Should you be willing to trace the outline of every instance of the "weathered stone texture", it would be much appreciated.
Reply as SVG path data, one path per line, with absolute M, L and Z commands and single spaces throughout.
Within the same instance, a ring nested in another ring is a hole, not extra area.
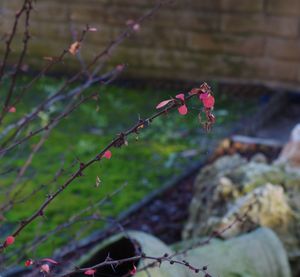
M 274 82 L 284 85 L 299 85 L 300 81 L 300 0 L 254 0 L 250 1 L 230 0 L 178 0 L 171 4 L 162 7 L 156 15 L 142 25 L 140 31 L 136 32 L 119 47 L 113 56 L 111 64 L 125 63 L 129 65 L 125 74 L 129 77 L 177 78 L 184 79 L 219 78 L 225 77 L 261 80 L 267 82 Z M 83 57 L 91 59 L 120 34 L 126 27 L 126 21 L 130 19 L 135 20 L 150 10 L 158 2 L 154 0 L 73 0 L 73 2 L 57 0 L 36 1 L 35 9 L 31 19 L 31 44 L 29 48 L 30 56 L 25 61 L 33 67 L 37 67 L 44 56 L 55 56 L 68 47 L 86 24 L 97 28 L 99 32 L 89 33 L 81 49 Z M 11 29 L 15 12 L 20 6 L 23 0 L 1 0 L 0 5 L 0 27 L 1 37 Z M 20 29 L 13 45 L 12 53 L 15 58 L 22 47 L 22 29 Z M 74 64 L 78 64 L 72 56 L 64 64 L 66 70 L 71 70 Z M 4 46 L 3 42 L 0 46 L 0 54 L 3 53 Z M 61 66 L 56 66 L 56 70 L 61 70 Z
M 212 35 L 208 33 L 197 33 L 193 32 L 193 33 L 188 34 L 187 41 L 187 45 L 190 49 L 195 50 L 203 50 L 208 52 L 212 52 L 219 53 L 252 56 L 258 56 L 262 55 L 264 47 L 264 41 L 262 37 L 258 36 L 242 36 L 222 34 L 223 33 Z
M 249 1 L 233 0 L 221 0 L 221 2 L 222 10 L 227 11 L 246 12 L 262 12 L 264 7 L 264 0 L 253 0 Z
M 283 15 L 300 16 L 300 1 L 298 0 L 268 0 L 267 3 L 267 12 L 271 14 Z
M 298 18 L 282 16 L 267 16 L 263 14 L 259 14 L 249 15 L 245 16 L 241 14 L 226 14 L 222 16 L 222 31 L 226 32 L 239 33 L 260 33 L 264 35 L 278 36 L 282 37 L 291 38 L 297 38 L 299 34 L 299 22 Z
M 269 56 L 280 59 L 285 60 L 289 60 L 293 61 L 300 62 L 300 40 L 289 40 L 278 38 L 268 38 L 267 41 L 266 48 L 266 52 L 267 52 Z

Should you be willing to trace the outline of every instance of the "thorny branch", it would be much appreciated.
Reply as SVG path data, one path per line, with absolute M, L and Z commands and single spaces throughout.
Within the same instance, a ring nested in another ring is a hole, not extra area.
M 25 28 L 23 42 L 23 48 L 18 60 L 16 67 L 13 74 L 11 78 L 11 81 L 6 97 L 2 111 L 0 115 L 0 123 L 1 125 L 4 115 L 8 112 L 11 99 L 16 85 L 16 81 L 24 59 L 28 48 L 28 42 L 30 38 L 29 29 L 29 25 L 30 15 L 33 8 L 31 0 L 28 0 L 24 2 L 24 6 L 23 6 L 26 12 L 25 24 Z M 1 75 L 1 70 L 0 72 L 0 77 Z M 11 42 L 10 40 L 9 43 Z
M 34 214 L 28 218 L 20 223 L 18 228 L 14 232 L 11 236 L 16 237 L 20 234 L 20 232 L 37 218 L 43 215 L 48 205 L 55 199 L 75 180 L 81 177 L 86 169 L 96 162 L 100 162 L 102 159 L 105 152 L 114 147 L 119 147 L 123 146 L 126 142 L 127 137 L 132 134 L 137 134 L 141 130 L 151 124 L 154 119 L 158 117 L 168 113 L 173 110 L 176 109 L 182 105 L 182 101 L 178 99 L 174 99 L 169 106 L 154 114 L 148 118 L 144 119 L 140 119 L 137 123 L 125 131 L 118 134 L 116 138 L 110 143 L 99 153 L 92 159 L 85 163 L 80 163 L 79 167 L 63 185 L 54 193 L 48 196 L 48 197 L 36 212 L 32 213 Z M 185 102 L 189 101 L 193 97 L 199 95 L 195 94 L 192 94 L 186 97 Z M 0 253 L 6 246 L 5 241 L 0 247 Z M 65 116 L 65 112 L 59 116 L 61 117 Z M 76 106 L 71 108 L 74 109 Z
M 107 58 L 109 58 L 113 50 L 125 40 L 134 31 L 131 25 L 124 31 L 102 51 L 96 55 L 90 63 L 63 84 L 63 86 L 55 93 L 47 98 L 30 113 L 21 118 L 17 123 L 10 125 L 4 129 L 1 135 L 3 139 L 10 131 L 15 130 L 1 145 L 0 155 L 4 155 L 8 151 L 28 140 L 32 137 L 44 131 L 45 133 L 28 158 L 26 162 L 19 172 L 15 184 L 23 175 L 35 154 L 43 144 L 50 132 L 58 123 L 62 119 L 67 116 L 85 101 L 94 95 L 89 95 L 76 102 L 77 98 L 73 96 L 80 96 L 83 91 L 94 83 L 102 80 L 105 85 L 113 80 L 118 72 L 114 70 L 108 77 L 104 75 L 97 77 L 101 67 L 96 65 L 101 61 L 104 63 Z M 56 58 L 50 57 L 45 67 L 21 90 L 20 94 L 16 96 L 14 102 L 12 103 L 17 81 L 28 46 L 28 42 L 30 38 L 29 29 L 30 14 L 32 10 L 32 0 L 24 0 L 23 6 L 16 14 L 12 31 L 6 42 L 6 48 L 3 61 L 0 68 L 0 82 L 4 75 L 4 71 L 7 65 L 7 61 L 11 48 L 11 44 L 15 36 L 20 17 L 25 13 L 25 26 L 23 42 L 23 47 L 16 66 L 11 76 L 11 82 L 0 115 L 0 125 L 9 110 L 9 106 L 15 106 L 38 79 L 44 75 L 54 65 L 62 61 L 69 50 L 64 49 L 60 56 Z M 166 108 L 145 119 L 141 119 L 131 127 L 123 132 L 119 133 L 106 147 L 93 158 L 85 163 L 80 163 L 78 168 L 54 193 L 47 196 L 47 198 L 31 216 L 21 222 L 17 228 L 11 236 L 15 238 L 30 224 L 39 217 L 43 216 L 48 206 L 75 180 L 81 177 L 86 169 L 93 164 L 102 160 L 104 154 L 110 149 L 114 147 L 121 147 L 127 143 L 127 138 L 132 134 L 136 134 L 143 129 L 149 126 L 156 118 L 182 106 L 184 100 L 177 99 L 173 99 Z M 7 146 L 10 141 L 14 140 L 21 130 L 29 124 L 37 116 L 39 112 L 44 110 L 58 101 L 74 97 L 61 113 L 49 121 L 47 125 L 33 131 L 28 135 L 18 140 Z M 206 268 L 199 269 L 191 265 L 185 261 L 176 260 L 175 257 L 178 253 L 171 256 L 165 254 L 160 257 L 153 257 L 142 254 L 120 260 L 107 260 L 88 269 L 99 268 L 106 265 L 117 266 L 125 262 L 136 261 L 140 259 L 144 259 L 152 260 L 155 265 L 159 265 L 163 262 L 182 265 L 197 273 L 202 272 L 207 276 Z M 71 84 L 77 81 L 89 71 L 94 68 L 93 74 L 88 76 L 84 84 L 78 87 L 67 94 L 63 94 Z M 165 1 L 158 1 L 157 6 L 134 22 L 141 24 L 159 10 Z M 58 227 L 52 232 L 54 233 L 73 224 L 81 218 L 76 216 Z M 88 25 L 76 43 L 80 45 L 89 29 Z M 0 253 L 8 246 L 5 242 L 0 245 Z M 188 101 L 197 94 L 191 94 L 185 98 L 184 103 Z M 88 268 L 80 268 L 73 272 L 83 272 Z M 205 109 L 206 114 L 210 116 L 210 110 Z M 44 236 L 41 240 L 45 240 Z
M 0 67 L 0 83 L 1 83 L 7 63 L 8 58 L 11 51 L 11 44 L 16 34 L 16 33 L 20 18 L 25 11 L 26 11 L 29 0 L 24 0 L 23 4 L 21 8 L 18 12 L 16 12 L 14 21 L 11 33 L 6 41 L 6 47 L 2 63 Z
M 60 100 L 60 95 L 67 89 L 69 85 L 79 80 L 80 77 L 85 75 L 87 71 L 91 69 L 102 59 L 109 58 L 114 49 L 118 46 L 128 37 L 134 32 L 133 28 L 129 25 L 119 36 L 108 45 L 105 49 L 95 56 L 93 60 L 84 68 L 82 69 L 72 77 L 66 81 L 58 91 L 49 97 L 45 100 L 29 114 L 20 119 L 16 125 L 10 125 L 8 130 L 4 130 L 3 133 L 4 134 L 8 133 L 11 129 L 16 127 L 16 129 L 12 135 L 0 146 L 0 155 L 2 155 L 6 152 L 23 142 L 28 139 L 23 140 L 19 143 L 15 143 L 11 146 L 4 148 L 6 144 L 18 134 L 20 130 L 26 126 L 29 123 L 37 116 L 39 112 L 44 110 L 55 102 Z M 141 24 L 145 21 L 153 16 L 161 7 L 166 1 L 159 1 L 156 6 L 144 15 L 139 18 L 136 22 L 137 24 Z M 97 75 L 101 67 L 97 67 L 94 71 L 92 76 L 90 76 L 86 82 L 92 84 L 93 77 L 97 79 Z M 84 30 L 81 38 L 77 42 L 80 44 L 82 41 L 86 32 Z M 59 59 L 61 61 L 67 50 L 64 50 Z M 36 77 L 40 77 L 40 74 Z M 28 89 L 28 87 L 25 88 Z
M 88 270 L 94 270 L 94 273 L 101 268 L 106 266 L 110 266 L 116 270 L 121 264 L 132 262 L 132 266 L 136 263 L 141 260 L 148 260 L 151 262 L 137 269 L 135 267 L 127 273 L 121 276 L 124 277 L 128 277 L 133 275 L 137 272 L 146 271 L 150 268 L 154 267 L 159 266 L 163 263 L 168 263 L 171 265 L 177 264 L 185 267 L 189 270 L 193 271 L 195 274 L 199 273 L 203 273 L 205 277 L 212 277 L 208 272 L 209 269 L 207 265 L 205 265 L 199 268 L 194 266 L 187 261 L 183 259 L 188 252 L 193 249 L 210 243 L 213 238 L 219 237 L 238 223 L 243 223 L 247 218 L 249 213 L 252 209 L 257 200 L 255 200 L 250 203 L 245 211 L 242 215 L 236 215 L 232 222 L 220 230 L 212 232 L 206 240 L 194 243 L 186 247 L 182 250 L 174 253 L 175 254 L 165 253 L 161 256 L 154 257 L 142 252 L 141 253 L 139 249 L 133 256 L 121 259 L 113 259 L 108 255 L 105 260 L 89 267 L 80 268 L 75 266 L 74 269 L 69 271 L 65 273 L 58 274 L 58 276 L 63 277 L 71 276 L 77 273 L 85 272 Z M 38 268 L 45 262 L 37 260 L 31 262 Z M 64 265 L 64 263 L 60 263 L 56 262 L 55 266 Z

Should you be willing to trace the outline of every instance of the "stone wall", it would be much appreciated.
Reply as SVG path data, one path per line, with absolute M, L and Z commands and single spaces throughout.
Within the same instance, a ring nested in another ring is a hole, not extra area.
M 118 48 L 111 63 L 115 64 L 128 63 L 127 76 L 135 78 L 151 78 L 193 80 L 212 79 L 236 79 L 254 82 L 256 81 L 296 88 L 300 83 L 300 0 L 178 0 L 173 4 L 165 6 L 149 21 L 142 25 L 140 31 L 136 33 Z M 42 57 L 47 56 L 57 55 L 73 41 L 70 30 L 81 30 L 87 23 L 100 30 L 96 33 L 90 33 L 82 49 L 82 54 L 85 58 L 90 59 L 118 35 L 125 26 L 128 19 L 134 19 L 146 12 L 155 4 L 155 0 L 76 0 L 70 1 L 45 0 L 36 2 L 36 9 L 32 18 L 31 25 L 33 34 L 29 51 L 31 57 L 27 61 L 32 67 L 41 66 Z M 1 0 L 0 7 L 0 26 L 1 36 L 8 31 L 15 11 L 22 1 L 18 0 Z M 62 70 L 67 71 L 72 70 L 76 64 L 74 56 L 62 67 L 55 67 L 56 72 Z M 14 56 L 20 50 L 21 41 L 14 46 Z M 0 51 L 4 52 L 2 43 Z

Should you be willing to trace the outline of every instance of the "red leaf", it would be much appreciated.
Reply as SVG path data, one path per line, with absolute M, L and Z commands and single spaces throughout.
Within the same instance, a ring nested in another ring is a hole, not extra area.
M 183 105 L 178 108 L 178 112 L 182 115 L 186 115 L 188 111 L 188 110 L 186 105 Z
M 84 274 L 87 275 L 94 275 L 96 271 L 96 270 L 93 269 L 89 269 L 85 271 Z
M 28 267 L 32 265 L 33 264 L 33 260 L 30 259 L 25 261 L 25 266 Z
M 208 97 L 209 94 L 207 93 L 201 93 L 199 96 L 199 98 L 201 101 Z
M 199 94 L 201 92 L 200 88 L 193 88 L 189 93 L 189 95 Z
M 6 238 L 5 245 L 8 246 L 13 244 L 15 240 L 14 236 L 9 236 Z
M 184 94 L 182 93 L 177 95 L 176 94 L 176 98 L 180 99 L 180 100 L 184 101 Z
M 112 157 L 112 154 L 110 150 L 109 150 L 105 151 L 105 153 L 103 155 L 104 158 L 109 159 Z
M 45 258 L 40 261 L 42 261 L 49 262 L 53 264 L 58 264 L 58 262 L 52 259 L 48 258 Z
M 9 108 L 8 111 L 8 112 L 13 113 L 17 112 L 16 111 L 16 108 L 13 106 Z
M 215 101 L 214 97 L 210 94 L 201 94 L 199 97 L 203 104 L 205 108 L 212 108 L 214 106 L 215 102 Z
M 133 265 L 133 269 L 131 270 L 130 271 L 130 275 L 135 275 L 137 271 L 137 269 L 135 265 Z
M 172 99 L 168 99 L 170 100 L 166 100 L 159 103 L 156 107 L 156 109 L 159 109 L 165 106 L 172 101 L 174 100 Z

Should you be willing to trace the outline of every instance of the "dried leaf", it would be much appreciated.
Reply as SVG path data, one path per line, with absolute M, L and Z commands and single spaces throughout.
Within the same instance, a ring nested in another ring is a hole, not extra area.
M 97 175 L 96 180 L 96 188 L 97 186 L 98 188 L 101 183 L 101 181 L 99 177 Z
M 53 57 L 51 57 L 45 56 L 47 57 L 43 57 L 43 59 L 49 61 L 53 61 L 54 60 Z
M 71 45 L 69 48 L 69 52 L 73 55 L 75 55 L 79 50 L 81 45 L 80 42 L 77 41 L 72 44 Z

